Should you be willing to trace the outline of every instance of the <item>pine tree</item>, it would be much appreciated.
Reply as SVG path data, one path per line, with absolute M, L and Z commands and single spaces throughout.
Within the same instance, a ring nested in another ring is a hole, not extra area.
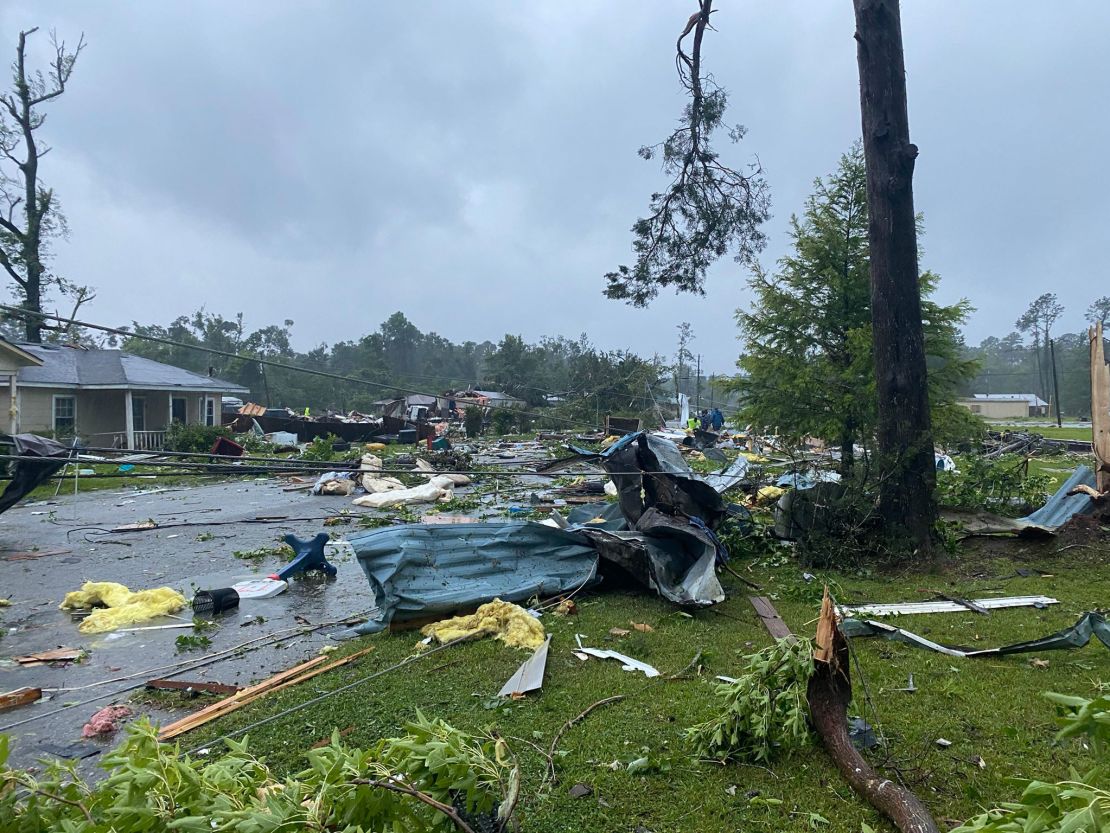
M 825 179 L 818 179 L 801 216 L 791 218 L 792 251 L 780 261 L 775 275 L 757 268 L 749 282 L 755 297 L 751 311 L 738 310 L 737 318 L 746 349 L 737 363 L 742 372 L 728 386 L 742 395 L 741 419 L 772 428 L 795 440 L 809 434 L 841 445 L 841 471 L 846 474 L 854 468 L 854 446 L 872 447 L 877 420 L 875 372 L 872 352 L 866 179 L 862 149 L 858 143 L 842 157 L 837 171 Z M 963 347 L 958 330 L 971 309 L 966 301 L 942 307 L 929 299 L 939 279 L 926 271 L 920 279 L 926 352 L 930 367 L 930 397 L 937 430 L 941 434 L 963 415 L 952 405 L 958 386 L 974 373 L 975 364 L 962 358 Z

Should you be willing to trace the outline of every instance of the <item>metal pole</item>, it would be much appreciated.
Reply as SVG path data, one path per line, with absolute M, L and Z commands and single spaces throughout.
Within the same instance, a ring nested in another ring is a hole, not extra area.
M 1054 348 L 1054 340 L 1049 340 L 1053 385 L 1054 391 L 1057 426 L 1062 428 L 1062 422 L 1057 372 Z
M 697 407 L 700 411 L 701 405 L 701 401 L 700 397 L 701 391 L 701 355 L 697 354 L 697 364 L 696 391 Z

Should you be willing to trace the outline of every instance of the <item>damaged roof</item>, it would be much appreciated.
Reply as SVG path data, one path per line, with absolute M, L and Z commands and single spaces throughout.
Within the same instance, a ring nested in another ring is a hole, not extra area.
M 113 349 L 90 349 L 60 345 L 36 344 L 19 344 L 20 349 L 42 361 L 42 365 L 20 368 L 17 383 L 24 386 L 114 389 L 176 389 L 206 392 L 248 392 L 247 388 L 240 385 Z

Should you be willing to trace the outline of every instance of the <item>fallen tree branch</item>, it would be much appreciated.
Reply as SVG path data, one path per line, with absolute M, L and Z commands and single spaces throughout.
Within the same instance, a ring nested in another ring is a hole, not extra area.
M 763 590 L 762 586 L 755 582 L 745 577 L 737 571 L 727 564 L 722 565 L 725 570 L 739 580 L 753 589 L 760 592 Z
M 351 783 L 358 785 L 365 785 L 385 789 L 415 798 L 442 813 L 454 824 L 456 828 L 464 833 L 475 833 L 474 829 L 463 820 L 455 808 L 445 804 L 422 792 L 405 784 L 393 781 L 370 779 L 354 779 Z
M 915 795 L 901 785 L 880 776 L 854 746 L 848 734 L 847 708 L 852 698 L 847 640 L 836 626 L 834 609 L 826 587 L 818 628 L 818 643 L 815 653 L 815 670 L 808 684 L 807 695 L 812 723 L 833 762 L 853 790 L 890 820 L 901 833 L 939 833 L 938 827 L 927 809 Z
M 595 702 L 579 714 L 564 723 L 554 736 L 547 754 L 548 762 L 548 772 L 545 777 L 545 781 L 557 782 L 554 764 L 554 757 L 559 741 L 565 732 L 581 721 L 596 709 L 611 703 L 623 700 L 626 695 L 616 695 Z

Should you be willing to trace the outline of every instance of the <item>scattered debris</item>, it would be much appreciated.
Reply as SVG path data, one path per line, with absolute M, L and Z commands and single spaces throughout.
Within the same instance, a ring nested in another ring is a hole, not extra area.
M 873 620 L 847 619 L 840 623 L 840 630 L 849 638 L 872 636 L 878 636 L 955 657 L 965 658 L 1002 656 L 1019 653 L 1027 653 L 1049 650 L 1081 648 L 1087 645 L 1093 635 L 1110 649 L 1110 624 L 1100 612 L 1087 612 L 1082 615 L 1075 625 L 1041 639 L 996 648 L 982 649 L 970 649 L 942 645 L 912 632 Z
M 952 741 L 942 737 L 935 740 L 936 745 L 941 748 L 947 748 L 952 746 Z
M 568 794 L 573 798 L 582 798 L 590 796 L 593 792 L 591 787 L 583 783 L 577 783 L 571 787 Z
M 576 641 L 579 653 L 601 659 L 615 659 L 622 663 L 622 669 L 626 671 L 638 671 L 651 678 L 660 676 L 660 672 L 652 666 L 615 651 L 584 647 L 581 642 L 582 635 L 576 633 Z
M 540 648 L 545 642 L 544 628 L 528 611 L 517 605 L 498 598 L 479 607 L 475 613 L 444 620 L 427 625 L 421 629 L 421 633 L 439 644 L 465 639 L 472 640 L 492 636 L 510 646 L 534 650 Z
M 101 737 L 113 734 L 119 729 L 120 721 L 131 716 L 133 712 L 129 707 L 122 705 L 110 705 L 96 712 L 82 728 L 82 737 L 87 738 Z
M 168 587 L 133 592 L 124 585 L 112 582 L 89 582 L 84 584 L 80 590 L 68 593 L 59 608 L 65 610 L 79 610 L 95 608 L 81 623 L 78 630 L 83 633 L 101 633 L 178 612 L 186 606 L 185 596 Z

